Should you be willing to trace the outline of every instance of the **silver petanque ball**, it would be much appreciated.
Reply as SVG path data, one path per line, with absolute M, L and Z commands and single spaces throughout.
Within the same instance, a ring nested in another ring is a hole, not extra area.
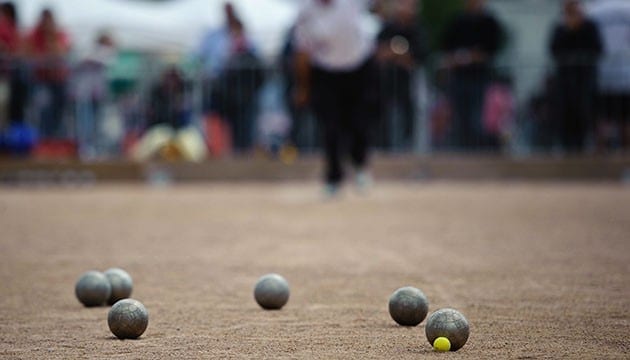
M 110 284 L 111 288 L 111 293 L 107 301 L 108 304 L 111 305 L 122 299 L 129 298 L 131 295 L 133 286 L 133 282 L 131 276 L 125 271 L 119 268 L 110 268 L 103 273 L 107 278 Z
M 138 301 L 133 299 L 124 299 L 115 303 L 110 310 L 108 314 L 108 325 L 112 333 L 117 337 L 121 339 L 135 339 L 141 336 L 148 326 L 148 313 L 144 305 Z
M 75 294 L 78 300 L 87 307 L 99 306 L 104 304 L 110 296 L 111 291 L 111 287 L 109 282 L 103 273 L 96 271 L 89 271 L 81 275 L 75 286 Z
M 257 303 L 264 309 L 270 310 L 281 309 L 288 301 L 290 292 L 288 282 L 281 276 L 277 274 L 268 274 L 261 277 L 256 283 L 254 291 L 254 296 Z
M 429 343 L 433 346 L 435 339 L 439 337 L 445 337 L 450 341 L 451 345 L 450 351 L 456 351 L 465 345 L 468 339 L 470 331 L 469 325 L 467 320 L 461 313 L 456 310 L 448 308 L 435 311 L 428 319 L 425 326 L 426 336 Z
M 397 289 L 392 295 L 389 300 L 389 312 L 393 320 L 399 324 L 405 326 L 416 326 L 422 322 L 426 317 L 428 312 L 428 301 L 424 293 L 415 287 L 408 286 Z

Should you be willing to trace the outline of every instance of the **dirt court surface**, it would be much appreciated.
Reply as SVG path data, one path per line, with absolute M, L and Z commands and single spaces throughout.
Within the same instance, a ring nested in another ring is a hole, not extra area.
M 358 196 L 349 189 L 340 200 L 325 202 L 320 199 L 318 183 L 188 185 L 162 189 L 131 185 L 40 189 L 0 188 L 0 357 L 32 359 L 109 358 L 342 358 L 346 359 L 491 358 L 630 358 L 630 188 L 615 184 L 435 183 L 379 183 L 369 196 Z M 149 328 L 139 340 L 121 341 L 113 338 L 106 323 L 108 307 L 84 308 L 74 297 L 74 283 L 84 271 L 114 266 L 125 268 L 135 280 L 133 297 L 145 303 L 150 315 Z M 387 301 L 393 290 L 405 285 L 420 287 L 430 299 L 430 312 L 449 306 L 464 312 L 472 327 L 468 343 L 457 353 L 434 353 L 424 334 L 424 322 L 416 328 L 397 327 L 387 312 Z M 253 300 L 253 286 L 258 277 L 271 271 L 284 275 L 291 285 L 291 299 L 282 311 L 262 311 Z

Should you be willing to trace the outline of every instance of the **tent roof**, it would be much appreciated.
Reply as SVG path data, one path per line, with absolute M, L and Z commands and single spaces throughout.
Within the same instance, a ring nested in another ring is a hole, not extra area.
M 17 0 L 21 26 L 30 29 L 36 22 L 42 8 L 49 7 L 53 10 L 60 24 L 70 35 L 76 48 L 80 49 L 88 49 L 99 31 L 106 29 L 112 33 L 121 48 L 170 53 L 178 53 L 190 51 L 196 47 L 205 31 L 211 28 L 220 26 L 223 21 L 223 5 L 226 0 L 173 0 L 158 2 L 153 2 L 134 0 Z M 294 1 L 280 0 L 231 0 L 243 20 L 247 31 L 265 57 L 273 57 L 282 45 L 286 31 L 294 21 L 297 13 L 297 6 Z

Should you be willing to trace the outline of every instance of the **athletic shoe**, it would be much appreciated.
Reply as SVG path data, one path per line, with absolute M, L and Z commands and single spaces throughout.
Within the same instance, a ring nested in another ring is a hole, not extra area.
M 373 186 L 373 179 L 371 174 L 366 170 L 359 170 L 356 172 L 355 179 L 356 187 L 358 192 L 363 194 L 368 192 L 367 191 Z

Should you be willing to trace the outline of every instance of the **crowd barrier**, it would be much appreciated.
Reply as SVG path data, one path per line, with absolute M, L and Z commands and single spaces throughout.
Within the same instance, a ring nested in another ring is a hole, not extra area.
M 183 69 L 172 66 L 157 66 L 145 69 L 132 80 L 113 79 L 104 68 L 85 66 L 63 66 L 63 75 L 44 74 L 31 63 L 14 64 L 3 71 L 0 83 L 0 125 L 3 132 L 1 145 L 4 153 L 18 153 L 24 155 L 77 156 L 84 160 L 133 156 L 133 150 L 151 127 L 158 125 L 196 131 L 204 149 L 195 144 L 197 157 L 220 156 L 230 153 L 249 153 L 258 149 L 275 154 L 290 145 L 300 152 L 318 152 L 321 142 L 317 121 L 309 107 L 297 108 L 292 104 L 292 77 L 282 67 L 254 64 L 232 64 L 220 76 L 210 77 L 195 67 Z M 482 152 L 525 156 L 532 153 L 613 150 L 627 149 L 630 119 L 630 74 L 623 62 L 618 69 L 598 69 L 589 65 L 574 66 L 572 71 L 564 71 L 553 65 L 529 66 L 497 66 L 490 68 L 459 70 L 436 67 L 418 69 L 411 75 L 384 67 L 375 68 L 374 84 L 366 84 L 376 91 L 377 110 L 364 124 L 371 129 L 372 146 L 379 152 Z M 159 156 L 182 156 L 181 150 L 166 147 Z M 535 85 L 525 89 L 518 82 L 525 78 Z M 612 78 L 616 86 L 605 86 Z M 530 74 L 536 74 L 537 79 L 532 80 Z

